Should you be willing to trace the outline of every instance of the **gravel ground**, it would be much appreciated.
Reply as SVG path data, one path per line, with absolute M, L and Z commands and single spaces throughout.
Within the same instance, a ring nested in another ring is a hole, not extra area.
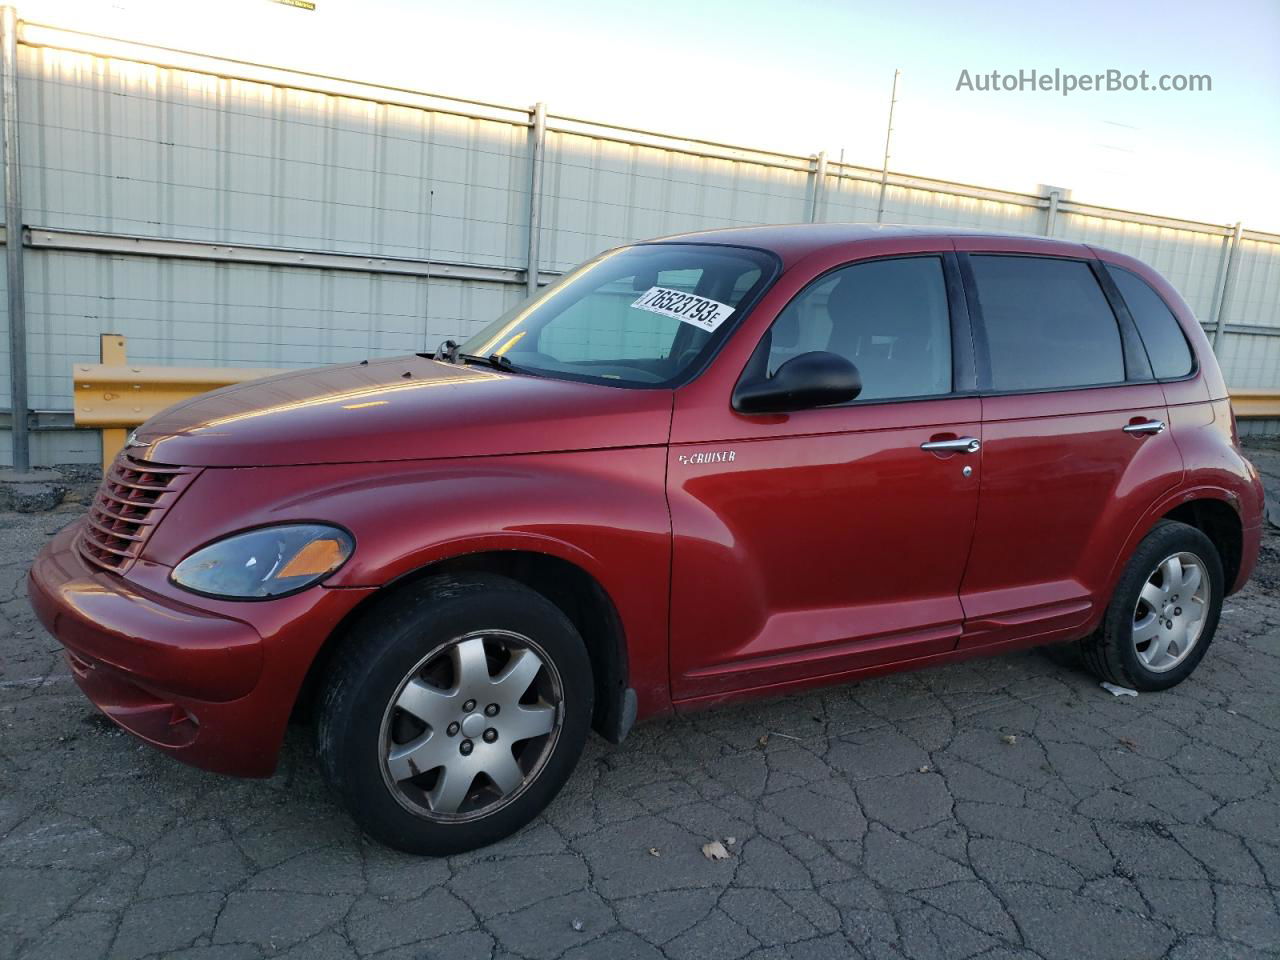
M 818 693 L 643 725 L 618 749 L 594 740 L 567 789 L 536 823 L 498 846 L 445 860 L 413 859 L 365 842 L 325 795 L 304 729 L 292 730 L 279 774 L 267 781 L 238 781 L 191 770 L 143 747 L 99 717 L 77 692 L 52 640 L 34 623 L 22 579 L 38 546 L 82 508 L 66 503 L 52 514 L 0 514 L 0 960 L 16 957 L 349 958 L 660 958 L 697 960 L 847 957 L 1118 958 L 1249 958 L 1280 955 L 1280 536 L 1270 530 L 1260 570 L 1248 589 L 1228 601 L 1215 645 L 1194 678 L 1169 693 L 1114 698 L 1085 673 L 1067 647 L 882 678 Z M 1276 491 L 1280 449 L 1253 451 Z M 700 847 L 715 838 L 725 843 L 729 859 L 708 861 Z

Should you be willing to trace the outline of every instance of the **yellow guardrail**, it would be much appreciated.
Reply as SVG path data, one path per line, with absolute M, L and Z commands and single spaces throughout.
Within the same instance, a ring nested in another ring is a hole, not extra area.
M 130 365 L 127 361 L 126 337 L 114 334 L 101 335 L 101 363 L 96 365 L 76 364 L 73 369 L 74 393 L 74 422 L 77 427 L 101 429 L 102 433 L 102 455 L 104 472 L 123 446 L 130 430 L 171 405 L 217 388 L 284 372 L 273 368 L 219 368 Z
M 1280 390 L 1241 389 L 1231 391 L 1232 406 L 1238 418 L 1280 418 Z
M 273 368 L 217 368 L 162 366 L 134 366 L 127 363 L 126 338 L 115 333 L 101 336 L 101 365 L 74 365 L 75 410 L 74 417 L 76 427 L 101 429 L 104 472 L 124 444 L 128 432 L 168 406 L 217 388 L 283 372 Z M 1280 390 L 1232 390 L 1232 402 L 1237 418 L 1280 418 Z

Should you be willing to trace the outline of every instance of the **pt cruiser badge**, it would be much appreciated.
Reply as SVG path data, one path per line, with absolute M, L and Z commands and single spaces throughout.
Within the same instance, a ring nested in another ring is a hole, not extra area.
M 677 459 L 682 465 L 695 464 L 705 464 L 725 462 L 734 462 L 736 454 L 734 450 L 730 450 L 684 455 L 679 455 Z

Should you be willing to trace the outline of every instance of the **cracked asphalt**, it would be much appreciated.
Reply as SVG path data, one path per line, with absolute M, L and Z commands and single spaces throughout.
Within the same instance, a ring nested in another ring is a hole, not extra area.
M 1228 600 L 1216 641 L 1197 674 L 1170 693 L 1115 698 L 1083 671 L 1070 647 L 1036 651 L 865 681 L 851 686 L 643 725 L 619 748 L 594 739 L 568 787 L 536 823 L 496 847 L 442 860 L 411 858 L 366 842 L 330 800 L 313 762 L 308 729 L 292 730 L 279 774 L 265 782 L 228 779 L 184 767 L 136 743 L 96 715 L 74 686 L 53 642 L 34 622 L 22 585 L 27 565 L 40 544 L 81 508 L 67 503 L 52 514 L 0 514 L 0 960 L 15 958 L 444 958 L 763 960 L 839 957 L 1081 960 L 1085 958 L 1259 958 L 1280 956 L 1280 534 L 1269 530 L 1259 572 L 1247 590 Z M 1280 450 L 1251 451 L 1276 491 Z M 717 838 L 730 858 L 708 861 L 700 847 Z

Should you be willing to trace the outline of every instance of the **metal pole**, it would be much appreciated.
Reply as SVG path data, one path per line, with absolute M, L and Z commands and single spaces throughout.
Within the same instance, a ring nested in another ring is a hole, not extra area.
M 527 266 L 527 294 L 532 295 L 538 290 L 539 274 L 539 255 L 543 164 L 546 132 L 546 105 L 539 101 L 531 112 L 531 163 L 529 228 Z
M 1215 325 L 1225 277 L 1225 273 L 1233 234 L 1229 232 L 1222 236 L 1220 246 L 1219 263 L 1215 277 L 1211 304 L 1205 322 L 1211 325 Z
M 0 11 L 0 107 L 3 115 L 3 142 L 7 280 L 12 420 L 11 432 L 13 468 L 18 474 L 30 470 L 30 448 L 25 296 L 23 265 L 23 215 L 21 197 L 18 128 L 17 45 L 17 16 L 14 6 L 4 6 Z
M 820 198 L 824 190 L 827 173 L 827 155 L 825 151 L 821 151 L 817 156 L 814 171 L 813 189 L 809 214 L 809 223 L 817 222 Z
M 433 209 L 434 188 L 429 188 L 427 205 L 426 246 L 426 255 L 423 292 L 424 298 L 424 328 L 423 353 L 431 353 L 431 348 L 429 344 L 430 328 L 430 314 L 429 309 L 431 281 Z
M 1045 229 L 1045 236 L 1053 236 L 1061 195 L 1060 191 L 1055 189 L 1049 192 Z
M 887 180 L 894 112 L 897 99 L 896 93 L 901 70 L 895 69 L 887 125 L 880 188 L 879 200 L 876 218 L 877 223 L 883 222 L 887 185 Z
M 1238 221 L 1234 227 L 1223 273 L 1221 294 L 1218 298 L 1212 344 L 1216 352 L 1225 333 L 1227 310 L 1233 286 L 1242 236 L 1242 224 Z

